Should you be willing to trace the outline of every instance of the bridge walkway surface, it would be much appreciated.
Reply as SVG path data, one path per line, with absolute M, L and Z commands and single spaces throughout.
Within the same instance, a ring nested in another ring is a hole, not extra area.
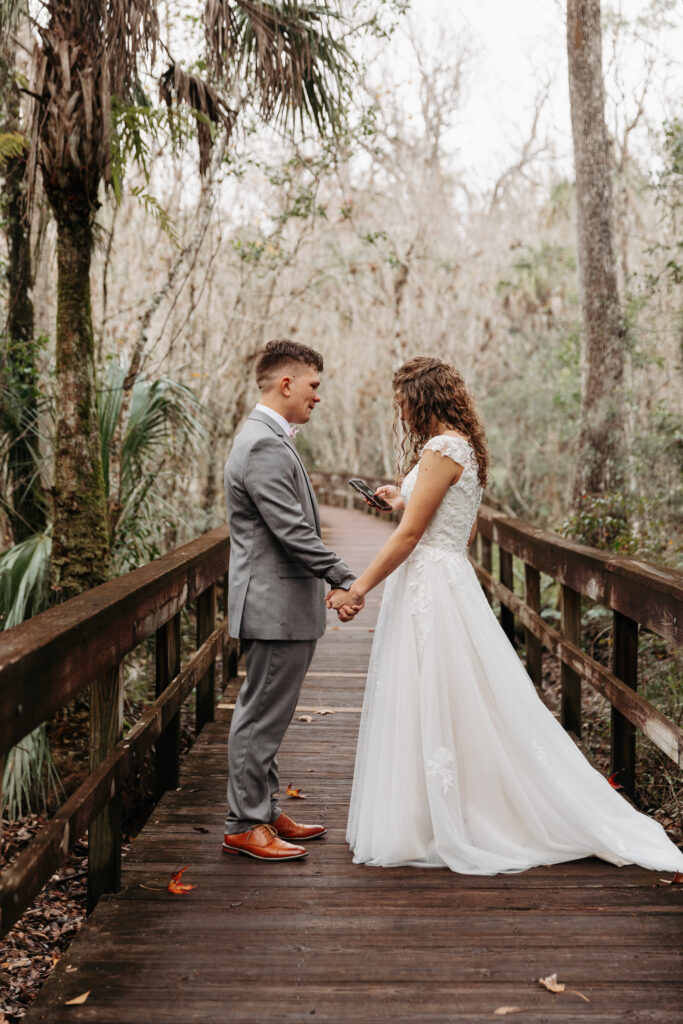
M 683 1020 L 681 971 L 682 887 L 663 884 L 658 874 L 633 867 L 618 869 L 595 859 L 496 877 L 460 876 L 445 870 L 383 869 L 354 865 L 345 842 L 345 828 L 365 675 L 380 597 L 372 593 L 366 611 L 349 627 L 330 616 L 280 754 L 281 782 L 299 787 L 306 799 L 284 798 L 286 810 L 301 821 L 325 821 L 329 835 L 310 845 L 307 859 L 277 866 L 221 853 L 225 801 L 227 733 L 234 692 L 222 695 L 214 723 L 206 725 L 184 762 L 179 790 L 165 794 L 124 861 L 122 891 L 102 899 L 24 1019 L 30 1022 L 120 1024 L 228 1024 L 332 1022 L 476 1022 L 506 1017 L 523 1022 L 675 1024 Z M 359 572 L 392 529 L 389 523 L 353 510 L 323 508 L 326 541 Z M 182 880 L 197 887 L 183 896 L 166 891 L 171 874 L 188 865 Z M 566 990 L 550 993 L 537 980 L 556 973 Z M 90 995 L 82 1005 L 65 1005 L 87 991 Z

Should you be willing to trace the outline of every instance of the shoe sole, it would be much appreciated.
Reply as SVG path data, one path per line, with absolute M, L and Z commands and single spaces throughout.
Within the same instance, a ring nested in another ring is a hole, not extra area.
M 222 848 L 224 853 L 249 856 L 255 859 L 272 862 L 283 861 L 288 861 L 298 859 L 302 859 L 307 856 L 308 851 L 294 854 L 275 857 L 269 856 L 264 856 L 242 849 L 233 848 L 228 846 L 224 843 Z
M 309 836 L 303 837 L 287 836 L 279 832 L 278 831 L 278 836 L 285 841 L 297 841 L 303 843 L 319 839 L 326 835 L 328 830 L 324 829 L 322 832 Z

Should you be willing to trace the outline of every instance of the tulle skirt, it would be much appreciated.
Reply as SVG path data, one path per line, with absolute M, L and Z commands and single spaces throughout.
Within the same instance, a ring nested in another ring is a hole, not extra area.
M 493 613 L 465 554 L 420 545 L 388 580 L 374 638 L 360 728 L 347 834 L 355 861 L 380 866 L 408 865 L 449 868 L 460 873 L 490 875 L 596 855 L 616 865 L 633 863 L 661 871 L 683 871 L 683 856 L 658 823 L 637 811 L 588 762 L 542 701 Z

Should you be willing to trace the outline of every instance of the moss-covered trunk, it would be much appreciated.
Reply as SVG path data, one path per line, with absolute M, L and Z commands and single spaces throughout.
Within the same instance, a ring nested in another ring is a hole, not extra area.
M 575 162 L 579 281 L 582 318 L 581 383 L 581 419 L 578 456 L 574 488 L 574 504 L 581 504 L 583 494 L 600 494 L 619 487 L 623 474 L 624 418 L 623 409 L 623 379 L 624 339 L 618 292 L 612 218 L 611 170 L 604 113 L 604 87 L 602 69 L 601 13 L 599 0 L 567 0 L 567 37 L 570 103 Z
M 55 462 L 53 543 L 50 581 L 63 600 L 101 583 L 108 577 L 109 553 L 104 484 L 96 403 L 94 348 L 90 290 L 90 268 L 92 245 L 92 212 L 88 200 L 79 203 L 73 198 L 58 214 L 58 301 L 56 343 L 57 399 L 57 432 Z
M 7 270 L 8 304 L 0 371 L 0 391 L 2 395 L 1 428 L 6 437 L 11 490 L 6 509 L 15 543 L 44 529 L 46 524 L 45 499 L 41 483 L 38 420 L 38 347 L 34 341 L 34 315 L 31 294 L 30 222 L 25 188 L 26 150 L 18 154 L 8 159 L 2 169 L 3 185 L 0 206 L 7 247 Z M 19 132 L 19 102 L 14 90 L 8 89 L 6 116 L 1 129 L 6 132 Z

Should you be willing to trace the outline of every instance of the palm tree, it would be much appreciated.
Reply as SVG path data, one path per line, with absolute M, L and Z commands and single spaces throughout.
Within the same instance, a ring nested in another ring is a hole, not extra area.
M 140 93 L 143 72 L 153 69 L 160 44 L 158 0 L 45 0 L 42 19 L 33 23 L 37 38 L 36 74 L 31 90 L 34 100 L 32 165 L 40 167 L 45 192 L 57 224 L 58 301 L 56 333 L 56 363 L 58 404 L 51 576 L 52 587 L 64 599 L 102 582 L 108 576 L 110 556 L 104 478 L 97 421 L 94 348 L 89 278 L 95 221 L 101 186 L 112 180 L 112 103 L 133 106 Z M 336 0 L 328 4 L 280 0 L 206 0 L 205 24 L 209 81 L 184 69 L 172 57 L 161 77 L 160 94 L 167 105 L 186 105 L 194 114 L 201 173 L 206 173 L 217 130 L 231 136 L 237 116 L 226 99 L 238 89 L 255 102 L 263 118 L 293 124 L 295 118 L 312 120 L 319 132 L 341 121 L 352 58 L 334 33 L 342 21 Z

